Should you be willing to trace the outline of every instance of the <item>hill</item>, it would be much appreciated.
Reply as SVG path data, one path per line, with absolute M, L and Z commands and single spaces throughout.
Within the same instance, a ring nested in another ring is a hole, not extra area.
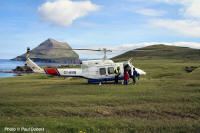
M 200 50 L 196 49 L 188 48 L 188 47 L 170 46 L 162 44 L 158 44 L 160 45 L 156 45 L 148 46 L 143 48 L 135 49 L 138 50 L 142 50 L 140 51 L 136 51 L 132 50 L 124 53 L 113 58 L 114 60 L 127 59 L 131 58 L 132 57 L 136 58 L 151 59 L 151 58 L 156 59 L 156 58 L 161 59 L 173 59 L 190 60 L 200 60 Z
M 79 63 L 79 55 L 72 50 L 69 49 L 73 49 L 69 46 L 69 44 L 63 42 L 59 42 L 53 39 L 47 39 L 47 40 L 43 42 L 37 47 L 32 50 L 31 50 L 30 54 L 30 58 L 34 61 L 40 62 L 57 63 L 77 64 Z M 13 59 L 14 60 L 21 61 L 25 61 L 25 55 L 27 54 L 23 54 Z

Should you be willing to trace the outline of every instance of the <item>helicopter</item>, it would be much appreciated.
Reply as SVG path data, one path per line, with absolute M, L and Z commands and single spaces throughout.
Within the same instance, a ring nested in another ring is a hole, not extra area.
M 105 81 L 114 81 L 115 77 L 115 73 L 114 72 L 117 67 L 121 68 L 120 69 L 120 73 L 119 80 L 123 80 L 124 78 L 124 71 L 126 68 L 128 66 L 130 70 L 134 70 L 132 69 L 135 68 L 139 75 L 144 75 L 147 73 L 142 70 L 133 66 L 131 62 L 132 60 L 132 58 L 127 61 L 119 62 L 115 63 L 113 60 L 109 59 L 107 59 L 106 53 L 108 52 L 112 52 L 112 50 L 109 50 L 105 48 L 101 49 L 69 49 L 72 50 L 85 50 L 96 51 L 100 51 L 104 53 L 104 58 L 100 60 L 92 60 L 82 61 L 81 64 L 81 68 L 46 68 L 44 69 L 40 67 L 34 62 L 29 58 L 30 52 L 30 48 L 27 48 L 26 59 L 26 65 L 27 65 L 36 73 L 40 73 L 52 75 L 57 76 L 71 77 L 75 77 L 84 78 L 88 80 L 88 83 L 92 83 L 96 82 L 100 84 Z M 133 75 L 133 71 L 131 72 L 132 74 L 130 75 Z

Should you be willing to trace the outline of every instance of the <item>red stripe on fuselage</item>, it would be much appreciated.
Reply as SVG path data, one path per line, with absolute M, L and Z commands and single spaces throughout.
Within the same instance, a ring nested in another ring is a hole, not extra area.
M 59 74 L 56 69 L 52 68 L 49 68 L 45 69 L 46 73 L 52 75 L 58 76 Z

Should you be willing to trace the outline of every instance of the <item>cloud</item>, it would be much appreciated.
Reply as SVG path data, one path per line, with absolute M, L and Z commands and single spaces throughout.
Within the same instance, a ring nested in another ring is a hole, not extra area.
M 182 13 L 183 13 L 185 17 L 192 18 L 196 18 L 200 19 L 200 1 L 198 0 L 157 0 L 155 1 L 164 2 L 170 4 L 179 4 L 183 6 L 184 7 L 180 10 L 181 12 Z
M 186 5 L 186 9 L 184 10 L 183 10 L 185 17 L 190 17 L 200 19 L 200 1 L 198 0 L 199 1 L 196 0 L 194 2 L 193 0 L 190 4 L 189 2 L 189 6 Z
M 71 25 L 73 22 L 75 20 L 81 17 L 88 15 L 91 12 L 96 11 L 101 8 L 100 7 L 94 4 L 89 1 L 80 1 L 62 0 L 56 0 L 52 2 L 48 1 L 37 8 L 40 16 L 40 19 L 43 21 L 48 21 L 52 23 L 53 25 L 66 27 L 67 26 Z
M 161 27 L 172 30 L 180 34 L 185 36 L 196 37 L 200 37 L 200 23 L 199 21 L 189 20 L 181 20 L 165 19 L 155 19 L 151 21 L 151 23 L 152 25 L 157 27 Z
M 124 44 L 120 46 L 120 49 L 123 49 L 121 48 L 129 50 L 133 49 L 140 48 L 153 45 L 159 44 L 163 44 L 171 46 L 174 46 L 187 47 L 198 49 L 200 49 L 200 43 L 198 42 L 171 42 L 173 43 L 165 42 L 144 42 L 144 43 L 128 44 Z
M 147 16 L 163 16 L 166 12 L 152 9 L 140 9 L 142 10 L 137 10 L 136 13 Z
M 170 30 L 185 36 L 192 37 L 200 37 L 200 0 L 152 0 L 155 1 L 165 3 L 173 5 L 181 5 L 181 7 L 177 12 L 184 18 L 180 19 L 153 19 L 150 24 L 157 27 L 162 27 Z

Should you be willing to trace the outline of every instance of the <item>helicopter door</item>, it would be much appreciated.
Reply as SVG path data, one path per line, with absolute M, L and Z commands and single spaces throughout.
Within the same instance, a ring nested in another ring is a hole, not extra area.
M 114 75 L 114 67 L 108 67 L 107 69 L 109 78 L 113 77 Z

